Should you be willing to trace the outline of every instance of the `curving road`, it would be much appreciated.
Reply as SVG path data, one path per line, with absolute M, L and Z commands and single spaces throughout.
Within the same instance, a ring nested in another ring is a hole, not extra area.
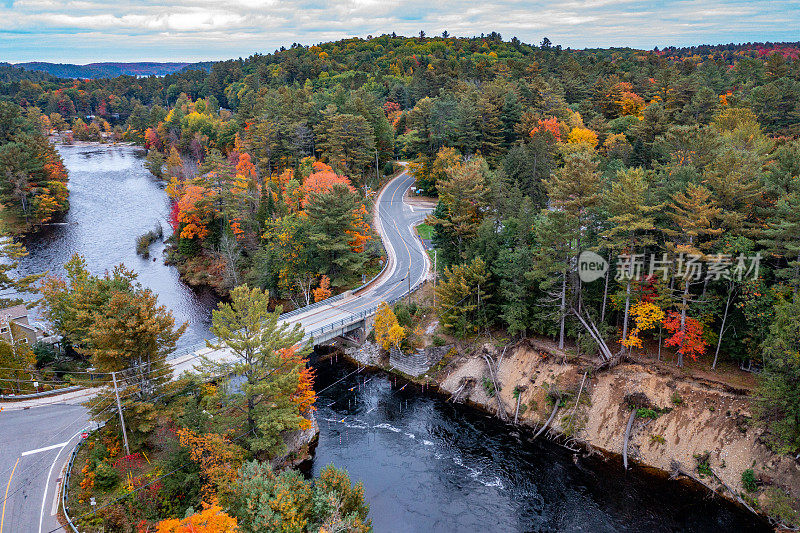
M 432 209 L 413 206 L 405 202 L 406 193 L 414 183 L 414 178 L 405 171 L 384 186 L 376 200 L 374 222 L 387 252 L 388 263 L 381 276 L 366 287 L 353 294 L 324 301 L 284 315 L 281 322 L 291 324 L 301 324 L 307 336 L 323 334 L 347 324 L 361 321 L 365 315 L 372 314 L 381 302 L 392 302 L 408 294 L 409 289 L 414 290 L 426 279 L 430 270 L 430 260 L 421 242 L 414 233 L 414 227 L 423 221 Z M 171 362 L 177 374 L 192 370 L 200 355 L 219 360 L 229 359 L 233 356 L 226 350 L 200 349 L 176 358 Z
M 11 403 L 0 403 L 0 506 L 0 533 L 48 532 L 59 527 L 55 514 L 57 507 L 57 492 L 62 472 L 77 439 L 90 424 L 88 413 L 81 403 L 96 394 L 96 390 L 88 389 L 54 397 Z M 290 323 L 299 323 L 310 333 L 333 327 L 343 322 L 354 321 L 357 316 L 372 312 L 382 301 L 393 301 L 406 295 L 410 287 L 415 288 L 426 279 L 429 269 L 429 259 L 413 230 L 432 210 L 408 205 L 403 198 L 415 180 L 405 171 L 383 187 L 376 201 L 375 224 L 387 251 L 388 264 L 380 277 L 357 293 L 319 303 L 289 314 L 281 320 Z M 171 363 L 177 374 L 193 368 L 200 354 L 195 352 L 172 359 Z M 230 356 L 223 351 L 200 350 L 203 354 L 221 358 Z

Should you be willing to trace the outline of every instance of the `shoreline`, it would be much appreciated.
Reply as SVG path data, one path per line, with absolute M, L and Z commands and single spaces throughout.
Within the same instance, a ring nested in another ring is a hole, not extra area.
M 792 468 L 793 458 L 772 453 L 758 441 L 757 430 L 749 427 L 743 433 L 741 428 L 732 433 L 730 425 L 736 426 L 740 420 L 738 414 L 719 412 L 725 419 L 718 427 L 699 416 L 689 404 L 697 400 L 694 395 L 716 395 L 747 401 L 746 395 L 724 384 L 698 385 L 688 376 L 681 380 L 664 376 L 640 363 L 623 363 L 618 370 L 606 370 L 588 378 L 582 389 L 581 398 L 562 396 L 559 416 L 552 416 L 551 406 L 534 404 L 535 409 L 523 409 L 514 425 L 514 404 L 509 402 L 519 384 L 510 384 L 509 366 L 530 348 L 527 341 L 514 344 L 497 370 L 501 385 L 499 394 L 512 409 L 508 421 L 499 417 L 495 397 L 488 395 L 481 384 L 487 366 L 481 356 L 487 345 L 473 349 L 418 377 L 409 376 L 381 361 L 366 363 L 341 350 L 348 362 L 401 378 L 424 392 L 428 389 L 447 401 L 461 403 L 473 410 L 495 417 L 498 423 L 545 438 L 562 448 L 585 457 L 597 455 L 623 470 L 625 429 L 630 411 L 613 402 L 604 402 L 594 397 L 609 388 L 609 383 L 635 367 L 646 381 L 660 378 L 673 383 L 685 396 L 683 409 L 650 405 L 665 413 L 654 420 L 635 417 L 627 455 L 628 469 L 661 479 L 669 479 L 721 498 L 776 529 L 782 526 L 767 513 L 764 489 L 749 497 L 742 487 L 739 470 L 733 472 L 732 467 L 753 461 L 780 473 L 770 480 L 778 486 L 787 483 L 800 491 L 800 467 Z M 562 374 L 580 372 L 579 379 L 590 362 L 581 358 L 562 363 L 558 356 L 537 371 L 555 378 L 554 367 L 561 367 Z M 540 383 L 531 383 L 519 395 L 528 405 L 532 395 L 547 396 Z M 710 476 L 695 472 L 697 456 L 705 453 Z M 648 449 L 647 442 L 657 429 L 663 433 L 664 445 L 657 439 L 650 443 L 655 448 L 664 448 L 660 454 Z M 681 434 L 697 432 L 698 440 L 688 439 L 690 450 L 679 446 Z M 703 448 L 719 436 L 730 440 L 729 447 Z M 459 398 L 459 385 L 463 383 L 473 377 L 473 384 L 465 395 Z M 586 418 L 581 427 L 575 429 L 567 418 Z M 750 444 L 750 453 L 745 453 L 743 444 Z M 730 457 L 739 453 L 738 462 Z M 672 432 L 670 426 L 681 431 Z M 709 411 L 705 404 L 700 408 Z

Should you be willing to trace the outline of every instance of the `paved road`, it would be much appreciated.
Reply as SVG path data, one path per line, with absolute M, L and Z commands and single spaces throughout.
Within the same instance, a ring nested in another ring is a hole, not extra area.
M 82 405 L 52 404 L 25 410 L 4 410 L 0 415 L 0 495 L 3 503 L 0 512 L 0 531 L 10 533 L 47 532 L 59 526 L 55 516 L 57 506 L 57 493 L 63 468 L 81 432 L 89 426 L 88 413 Z
M 48 532 L 58 527 L 54 514 L 57 506 L 56 491 L 62 471 L 81 432 L 90 425 L 87 410 L 79 403 L 96 394 L 95 390 L 85 390 L 40 400 L 0 404 L 3 410 L 0 414 L 0 495 L 5 506 L 4 515 L 0 514 L 0 533 Z M 388 254 L 389 264 L 379 280 L 358 293 L 292 316 L 288 321 L 302 324 L 306 330 L 314 330 L 354 316 L 379 304 L 402 297 L 408 290 L 422 282 L 428 274 L 429 260 L 419 240 L 414 236 L 413 227 L 425 218 L 431 210 L 409 206 L 402 199 L 415 180 L 404 172 L 384 187 L 376 202 L 376 222 Z M 176 371 L 190 370 L 198 360 L 194 354 L 174 359 L 172 363 Z
M 300 323 L 307 333 L 333 328 L 343 322 L 356 322 L 364 312 L 369 313 L 383 301 L 393 301 L 408 293 L 409 287 L 416 288 L 429 274 L 430 260 L 421 242 L 416 236 L 413 228 L 423 220 L 432 210 L 407 204 L 404 200 L 405 194 L 414 182 L 414 178 L 405 171 L 384 187 L 376 201 L 376 225 L 388 254 L 388 265 L 383 275 L 370 286 L 356 294 L 336 300 L 330 304 L 312 305 L 308 311 L 296 314 L 282 321 L 291 324 Z M 192 369 L 199 359 L 199 354 L 218 360 L 230 359 L 232 355 L 225 350 L 202 350 L 176 358 L 172 363 L 177 373 Z

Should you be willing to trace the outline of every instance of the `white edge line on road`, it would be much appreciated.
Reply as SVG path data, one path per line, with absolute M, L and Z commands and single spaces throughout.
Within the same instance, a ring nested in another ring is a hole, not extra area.
M 67 445 L 69 441 L 53 445 L 32 450 L 27 451 L 22 453 L 21 456 L 25 456 L 47 451 L 52 450 L 58 448 L 62 448 Z
M 56 446 L 61 446 L 50 467 L 44 489 L 41 511 L 40 510 L 39 530 L 38 528 L 39 533 L 42 533 L 42 527 L 44 512 L 46 504 L 48 490 L 53 469 L 65 446 L 77 436 L 84 432 L 85 428 L 77 432 L 61 445 Z M 57 493 L 53 496 L 57 499 L 58 495 Z

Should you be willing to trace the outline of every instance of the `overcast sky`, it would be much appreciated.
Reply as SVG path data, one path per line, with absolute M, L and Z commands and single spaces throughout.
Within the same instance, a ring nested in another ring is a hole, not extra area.
M 245 57 L 257 52 L 266 53 L 295 42 L 309 44 L 355 36 L 363 37 L 395 32 L 401 35 L 417 35 L 421 29 L 429 35 L 439 35 L 444 29 L 457 36 L 471 36 L 498 30 L 505 40 L 515 36 L 526 42 L 538 43 L 545 35 L 555 44 L 573 48 L 627 46 L 649 49 L 655 46 L 758 41 L 800 41 L 800 0 L 692 0 L 670 1 L 603 0 L 531 1 L 503 0 L 438 2 L 434 0 L 393 1 L 385 0 L 296 1 L 286 0 L 185 0 L 174 2 L 151 0 L 0 0 L 0 62 L 42 61 L 80 63 L 103 61 L 191 61 Z

